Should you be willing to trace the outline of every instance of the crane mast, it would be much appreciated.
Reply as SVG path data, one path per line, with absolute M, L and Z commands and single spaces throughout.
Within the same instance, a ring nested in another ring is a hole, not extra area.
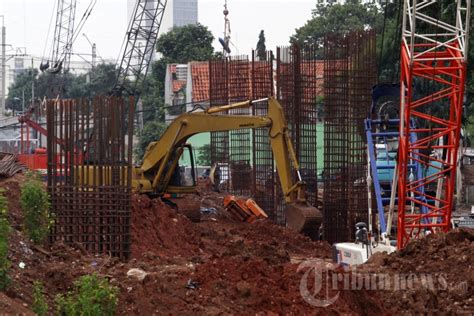
M 167 4 L 167 0 L 137 0 L 124 40 L 124 49 L 118 64 L 118 72 L 114 86 L 112 90 L 112 95 L 119 95 L 125 93 L 138 96 L 138 90 L 142 85 L 145 79 L 151 61 L 153 57 L 154 51 L 164 12 Z
M 61 63 L 65 71 L 69 69 L 71 49 L 72 47 L 72 41 L 74 32 L 74 28 L 76 5 L 76 0 L 58 0 L 58 6 L 54 39 L 54 43 L 52 59 L 55 63 L 52 69 L 60 67 Z
M 404 0 L 401 57 L 400 137 L 397 167 L 398 179 L 398 231 L 397 242 L 398 248 L 403 248 L 411 240 L 426 234 L 450 229 L 457 168 L 464 94 L 467 71 L 468 46 L 471 11 L 471 0 L 454 0 L 455 16 L 447 18 L 441 18 L 439 2 L 430 0 Z M 435 168 L 437 172 L 430 174 L 426 173 L 420 177 L 410 177 L 412 167 L 416 162 L 425 169 Z M 424 91 L 415 93 L 414 84 L 431 88 Z M 426 188 L 433 185 L 437 187 L 436 194 Z M 418 138 L 410 137 L 414 132 Z M 414 206 L 409 210 L 406 205 Z M 414 120 L 416 125 L 410 124 Z
M 74 34 L 74 30 L 76 7 L 76 0 L 57 0 L 57 6 L 55 28 L 52 48 L 50 57 L 45 64 L 41 64 L 40 69 L 43 71 L 47 71 L 51 73 L 58 73 L 62 70 L 66 71 L 69 69 L 70 57 Z

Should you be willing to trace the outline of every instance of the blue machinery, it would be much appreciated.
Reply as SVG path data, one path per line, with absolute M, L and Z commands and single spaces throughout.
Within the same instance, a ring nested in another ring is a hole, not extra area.
M 380 229 L 382 234 L 388 234 L 387 225 L 384 214 L 384 207 L 390 205 L 391 197 L 396 195 L 397 187 L 393 180 L 396 174 L 396 167 L 398 144 L 398 129 L 399 119 L 377 120 L 365 119 L 365 125 L 368 148 L 368 156 L 370 164 L 372 181 L 376 200 L 377 210 L 379 217 Z M 421 179 L 423 175 L 423 171 L 418 162 L 414 161 L 407 166 L 410 171 L 409 177 L 415 179 Z M 416 141 L 416 134 L 412 133 L 411 137 L 413 142 Z M 424 193 L 425 187 L 419 187 L 419 192 Z M 429 202 L 423 197 L 419 197 L 426 203 Z M 425 206 L 422 206 L 422 212 L 426 211 Z M 393 202 L 397 202 L 397 198 L 394 197 Z
M 368 160 L 370 167 L 370 178 L 373 186 L 375 195 L 381 235 L 384 236 L 390 233 L 394 207 L 398 200 L 397 195 L 397 187 L 396 170 L 398 146 L 399 128 L 400 119 L 396 118 L 381 119 L 382 113 L 377 113 L 378 119 L 365 119 L 365 128 L 367 140 L 368 156 Z M 373 88 L 372 99 L 372 114 L 376 114 L 376 105 L 379 98 L 387 96 L 395 97 L 399 97 L 399 85 L 378 85 Z M 425 172 L 431 173 L 438 172 L 435 170 L 423 171 L 419 164 L 416 160 L 411 160 L 408 166 L 409 176 L 412 180 L 422 179 Z M 430 200 L 426 200 L 424 196 L 425 190 L 425 186 L 421 186 L 416 190 L 420 193 L 418 197 L 413 197 L 425 203 L 434 203 Z M 415 143 L 417 139 L 416 133 L 410 133 L 411 143 Z M 385 218 L 384 208 L 389 206 L 388 223 Z M 427 210 L 425 205 L 421 205 L 421 212 L 426 214 Z M 411 203 L 411 211 L 414 211 L 414 203 Z M 411 121 L 412 127 L 416 124 Z

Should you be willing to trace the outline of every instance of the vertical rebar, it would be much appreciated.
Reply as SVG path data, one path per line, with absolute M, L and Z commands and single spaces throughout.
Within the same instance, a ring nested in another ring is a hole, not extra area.
M 354 236 L 355 224 L 360 221 L 367 222 L 368 218 L 366 175 L 366 140 L 364 130 L 364 119 L 367 115 L 371 102 L 371 87 L 376 83 L 375 50 L 375 34 L 373 31 L 355 32 L 347 35 L 337 34 L 326 34 L 324 45 L 324 53 L 325 57 L 324 68 L 324 166 L 323 174 L 324 190 L 323 212 L 324 216 L 324 238 L 332 243 L 353 240 Z
M 134 99 L 125 100 L 115 97 L 96 97 L 92 100 L 60 100 L 47 102 L 48 150 L 48 188 L 51 195 L 52 207 L 55 217 L 55 225 L 52 231 L 51 241 L 61 240 L 68 244 L 81 243 L 84 248 L 92 253 L 105 254 L 127 259 L 130 251 L 131 180 Z
M 277 222 L 276 212 L 275 169 L 272 150 L 268 134 L 268 129 L 264 129 L 254 129 L 252 134 L 253 152 L 252 156 L 253 160 L 253 196 L 255 200 L 267 213 L 272 221 Z M 274 95 L 273 82 L 273 55 L 271 51 L 266 53 L 266 60 L 256 60 L 256 52 L 252 51 L 251 82 L 251 93 L 253 101 Z M 258 116 L 264 116 L 268 114 L 268 104 L 264 100 L 253 105 L 252 110 L 252 114 Z

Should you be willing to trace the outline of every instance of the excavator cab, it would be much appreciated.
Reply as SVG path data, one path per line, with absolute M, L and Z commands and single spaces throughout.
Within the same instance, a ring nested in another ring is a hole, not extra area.
M 196 192 L 196 170 L 192 147 L 190 143 L 186 143 L 175 147 L 174 152 L 172 152 L 168 161 L 164 162 L 166 165 L 164 169 L 162 179 L 158 183 L 155 192 L 162 196 L 173 196 L 181 194 L 194 193 Z
M 164 202 L 176 209 L 180 213 L 184 215 L 194 222 L 199 222 L 201 217 L 200 208 L 200 201 L 197 199 L 189 199 L 189 194 L 196 193 L 196 171 L 192 147 L 193 146 L 187 143 L 176 147 L 173 153 L 171 153 L 170 158 L 166 163 L 167 164 L 164 170 L 164 174 L 163 181 L 158 184 L 159 194 Z M 184 160 L 189 166 L 179 164 Z
M 186 144 L 177 149 L 175 153 L 175 157 L 170 161 L 174 167 L 171 173 L 169 184 L 167 186 L 165 192 L 169 194 L 192 193 L 196 191 L 197 182 L 196 181 L 196 170 L 192 147 L 191 144 Z M 183 160 L 190 164 L 188 166 L 184 165 L 180 165 L 180 161 L 184 161 Z

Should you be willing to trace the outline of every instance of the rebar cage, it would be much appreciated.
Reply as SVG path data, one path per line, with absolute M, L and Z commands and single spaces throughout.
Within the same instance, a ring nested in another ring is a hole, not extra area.
M 52 211 L 55 221 L 51 236 L 51 241 L 62 241 L 67 244 L 80 244 L 91 253 L 112 255 L 125 259 L 129 257 L 130 251 L 131 185 L 134 101 L 133 97 L 126 99 L 115 97 L 96 97 L 92 100 L 87 99 L 67 100 L 48 100 L 47 105 L 47 119 L 48 189 L 51 196 Z

